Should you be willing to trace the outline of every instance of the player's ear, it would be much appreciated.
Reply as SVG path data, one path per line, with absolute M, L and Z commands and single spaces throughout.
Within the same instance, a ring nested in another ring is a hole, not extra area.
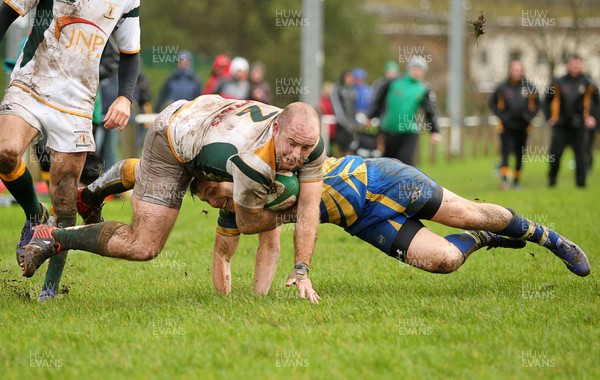
M 273 122 L 273 137 L 276 137 L 280 132 L 280 128 L 281 128 L 279 123 L 277 119 Z

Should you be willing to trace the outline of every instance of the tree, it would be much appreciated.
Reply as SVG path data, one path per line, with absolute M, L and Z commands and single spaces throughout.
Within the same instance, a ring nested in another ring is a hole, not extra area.
M 298 0 L 224 0 L 217 2 L 205 0 L 180 0 L 177 7 L 166 6 L 164 2 L 144 2 L 141 9 L 142 41 L 144 50 L 166 47 L 176 50 L 188 49 L 208 62 L 219 53 L 246 57 L 249 61 L 260 60 L 267 66 L 267 79 L 273 84 L 280 78 L 300 78 L 300 41 L 303 18 L 301 11 L 302 2 Z M 381 35 L 377 34 L 374 16 L 365 14 L 361 9 L 363 0 L 329 0 L 324 2 L 324 48 L 325 58 L 324 79 L 335 80 L 343 68 L 364 67 L 371 75 L 371 80 L 380 75 L 384 62 L 394 57 L 391 49 Z M 281 105 L 298 99 L 289 97 L 276 98 L 275 103 Z M 146 68 L 152 69 L 151 65 L 146 64 Z

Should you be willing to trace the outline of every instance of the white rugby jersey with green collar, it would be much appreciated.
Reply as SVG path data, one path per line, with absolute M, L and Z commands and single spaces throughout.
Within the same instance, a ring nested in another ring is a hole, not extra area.
M 281 108 L 254 101 L 225 99 L 217 95 L 204 95 L 186 103 L 171 116 L 167 132 L 170 146 L 176 158 L 194 173 L 201 172 L 217 181 L 234 181 L 233 199 L 238 205 L 250 212 L 259 212 L 264 208 L 267 194 L 275 190 L 272 185 L 277 170 L 276 163 L 275 144 L 273 136 L 273 122 L 281 112 Z M 325 157 L 324 143 L 322 137 L 304 165 L 297 172 L 300 182 L 320 181 L 323 175 L 321 170 Z
M 139 0 L 5 0 L 6 3 L 23 17 L 34 9 L 32 31 L 18 59 L 11 77 L 10 86 L 16 86 L 29 93 L 44 104 L 64 112 L 91 119 L 99 78 L 99 61 L 109 36 L 113 35 L 120 52 L 130 54 L 137 53 L 140 49 Z

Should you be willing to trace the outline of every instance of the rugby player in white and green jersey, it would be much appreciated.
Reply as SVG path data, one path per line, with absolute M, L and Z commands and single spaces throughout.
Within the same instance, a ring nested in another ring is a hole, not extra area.
M 264 208 L 277 171 L 297 171 L 300 182 L 300 194 L 298 200 L 298 223 L 304 227 L 295 231 L 295 266 L 291 276 L 302 298 L 307 297 L 312 302 L 318 302 L 319 298 L 308 277 L 308 270 L 314 249 L 319 221 L 319 205 L 322 183 L 322 167 L 325 157 L 324 143 L 320 136 L 320 123 L 318 113 L 306 103 L 292 103 L 283 109 L 253 101 L 225 99 L 217 95 L 205 95 L 190 101 L 176 101 L 159 114 L 145 140 L 142 158 L 136 169 L 133 161 L 124 161 L 116 165 L 106 174 L 104 186 L 115 182 L 126 188 L 133 183 L 133 222 L 131 226 L 116 222 L 104 222 L 76 228 L 56 229 L 43 225 L 38 227 L 21 263 L 26 276 L 31 276 L 46 259 L 66 249 L 80 249 L 105 256 L 136 260 L 150 260 L 159 254 L 176 220 L 184 194 L 193 178 L 199 178 L 233 182 L 233 201 L 237 225 L 242 233 L 257 233 L 274 229 L 277 224 L 276 214 Z M 82 193 L 80 197 L 85 198 L 90 193 Z M 92 204 L 90 199 L 81 199 Z

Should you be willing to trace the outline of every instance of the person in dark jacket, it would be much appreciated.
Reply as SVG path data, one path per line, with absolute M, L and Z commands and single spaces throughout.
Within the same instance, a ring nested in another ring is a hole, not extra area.
M 595 128 L 586 128 L 586 138 L 585 142 L 586 158 L 586 168 L 589 174 L 591 172 L 593 164 L 593 159 L 595 147 L 595 142 L 596 134 L 600 128 L 597 122 Z M 600 103 L 596 103 L 593 107 L 591 112 L 592 116 L 596 119 L 596 122 L 600 117 Z
M 177 70 L 171 74 L 164 84 L 160 91 L 158 100 L 155 107 L 157 113 L 176 100 L 192 100 L 201 95 L 202 86 L 200 81 L 193 70 L 193 58 L 191 53 L 187 51 L 183 51 L 178 55 Z
M 528 135 L 530 131 L 530 122 L 538 111 L 540 105 L 538 91 L 524 76 L 524 66 L 520 61 L 514 60 L 509 63 L 509 76 L 507 80 L 499 85 L 489 99 L 489 105 L 493 113 L 499 118 L 498 129 L 501 146 L 501 158 L 500 173 L 502 178 L 501 189 L 509 189 L 509 178 L 510 174 L 509 159 L 511 154 L 515 154 L 515 168 L 512 176 L 514 188 L 519 188 L 523 159 Z
M 582 188 L 586 186 L 587 165 L 585 144 L 586 130 L 591 130 L 595 128 L 597 122 L 591 111 L 599 99 L 598 88 L 583 73 L 583 59 L 577 55 L 573 55 L 568 58 L 566 75 L 553 81 L 547 93 L 546 101 L 548 105 L 549 115 L 549 123 L 552 128 L 552 137 L 550 151 L 549 187 L 555 187 L 560 164 L 561 157 L 566 146 L 570 145 L 574 151 L 576 168 L 576 186 Z
M 358 128 L 358 123 L 356 119 L 356 110 L 355 101 L 356 95 L 353 88 L 354 80 L 352 70 L 343 70 L 341 74 L 340 79 L 334 86 L 331 92 L 331 103 L 336 119 L 336 124 L 335 141 L 342 156 L 351 153 L 357 148 L 356 136 L 356 132 Z

